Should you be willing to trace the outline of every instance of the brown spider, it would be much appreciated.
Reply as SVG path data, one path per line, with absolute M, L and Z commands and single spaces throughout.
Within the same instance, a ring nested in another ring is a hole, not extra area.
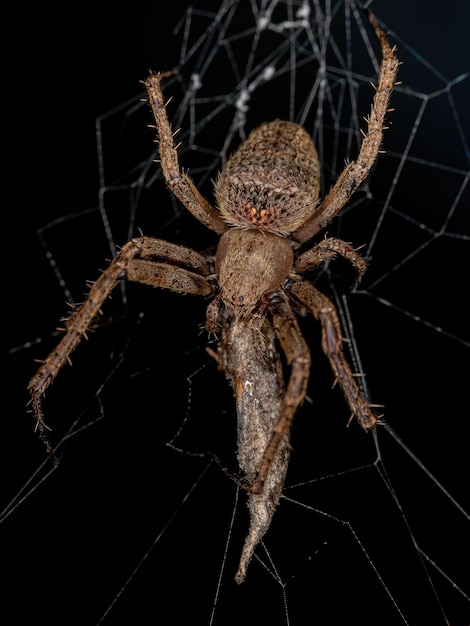
M 86 333 L 113 288 L 123 279 L 186 294 L 195 294 L 212 298 L 207 310 L 206 330 L 210 333 L 222 333 L 217 353 L 212 353 L 233 383 L 239 418 L 238 458 L 248 484 L 251 524 L 236 580 L 242 582 L 255 545 L 268 528 L 283 487 L 289 451 L 288 436 L 296 410 L 305 398 L 310 368 L 309 350 L 301 334 L 294 312 L 311 312 L 322 325 L 322 346 L 353 415 L 365 430 L 377 424 L 377 418 L 359 388 L 342 351 L 342 334 L 334 304 L 302 276 L 304 272 L 337 255 L 346 258 L 356 270 L 359 280 L 366 270 L 366 261 L 346 242 L 329 237 L 301 253 L 297 249 L 329 224 L 370 172 L 379 152 L 385 118 L 398 67 L 394 52 L 373 16 L 368 16 L 380 43 L 383 56 L 377 88 L 363 141 L 357 159 L 349 163 L 323 201 L 319 202 L 320 167 L 315 146 L 306 131 L 295 123 L 277 120 L 263 124 L 252 132 L 244 144 L 230 158 L 215 182 L 216 209 L 201 195 L 188 175 L 181 170 L 161 90 L 161 81 L 167 74 L 150 74 L 145 83 L 158 134 L 161 165 L 168 187 L 197 220 L 221 236 L 215 258 L 169 242 L 148 237 L 134 238 L 125 245 L 91 288 L 86 300 L 67 320 L 64 336 L 30 381 L 29 389 L 40 435 L 51 453 L 40 399 Z M 285 390 L 276 347 L 278 341 L 292 371 Z

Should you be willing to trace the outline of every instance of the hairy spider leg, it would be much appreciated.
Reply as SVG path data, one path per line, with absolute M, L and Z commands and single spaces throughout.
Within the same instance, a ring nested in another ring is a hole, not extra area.
M 218 210 L 211 205 L 198 190 L 189 175 L 180 170 L 177 149 L 174 140 L 174 134 L 169 122 L 161 88 L 161 81 L 172 74 L 171 72 L 153 73 L 144 81 L 153 114 L 157 127 L 160 161 L 162 169 L 167 185 L 172 192 L 192 214 L 197 219 L 208 228 L 219 234 L 223 234 L 229 227 L 221 218 Z
M 389 107 L 390 96 L 396 83 L 396 77 L 398 69 L 400 63 L 395 55 L 395 49 L 390 46 L 384 33 L 371 13 L 367 11 L 369 20 L 380 43 L 383 57 L 377 86 L 370 115 L 367 119 L 367 131 L 364 135 L 357 159 L 348 164 L 311 218 L 293 233 L 292 237 L 299 242 L 304 242 L 310 239 L 328 225 L 348 201 L 351 196 L 368 175 L 378 155 L 383 138 L 384 120 Z
M 270 306 L 270 312 L 274 329 L 291 370 L 289 379 L 278 420 L 273 429 L 273 433 L 262 457 L 257 475 L 251 487 L 251 493 L 261 493 L 272 464 L 277 455 L 278 447 L 289 431 L 296 412 L 305 397 L 309 378 L 311 361 L 309 349 L 302 335 L 295 315 L 285 294 L 281 293 Z
M 37 421 L 37 428 L 49 454 L 53 452 L 48 437 L 41 404 L 41 399 L 66 362 L 70 360 L 70 355 L 86 335 L 95 317 L 101 312 L 101 308 L 114 287 L 123 279 L 169 289 L 177 292 L 196 294 L 206 296 L 212 293 L 212 287 L 203 275 L 209 273 L 209 267 L 205 258 L 193 250 L 168 242 L 147 237 L 141 237 L 129 241 L 116 256 L 109 266 L 93 284 L 87 298 L 65 321 L 65 334 L 59 343 L 42 364 L 29 383 L 28 388 L 32 401 L 33 411 Z M 165 262 L 159 262 L 155 260 L 164 258 Z
M 322 349 L 328 358 L 335 377 L 339 384 L 353 415 L 364 429 L 368 430 L 378 423 L 378 419 L 357 384 L 354 376 L 342 350 L 343 339 L 339 320 L 336 309 L 332 302 L 309 282 L 301 280 L 293 282 L 289 285 L 288 292 L 311 312 L 316 319 L 320 321 L 322 328 Z

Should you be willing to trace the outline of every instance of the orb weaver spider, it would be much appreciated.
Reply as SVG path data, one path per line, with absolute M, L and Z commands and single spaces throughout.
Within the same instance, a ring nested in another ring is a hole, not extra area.
M 52 454 L 40 400 L 86 333 L 110 293 L 122 279 L 178 292 L 211 298 L 207 308 L 206 329 L 211 334 L 220 335 L 217 351 L 210 351 L 234 387 L 238 417 L 238 458 L 249 496 L 250 526 L 235 579 L 242 583 L 257 543 L 267 531 L 282 493 L 289 456 L 289 431 L 296 412 L 306 395 L 311 360 L 309 350 L 299 328 L 296 313 L 310 312 L 322 325 L 322 347 L 352 413 L 364 429 L 369 430 L 379 421 L 360 389 L 342 350 L 342 334 L 335 305 L 303 276 L 305 272 L 340 254 L 353 265 L 359 281 L 368 264 L 348 243 L 330 236 L 303 251 L 298 250 L 329 224 L 368 175 L 378 155 L 382 141 L 384 124 L 399 62 L 372 13 L 368 17 L 380 44 L 383 56 L 377 87 L 358 157 L 347 165 L 325 198 L 319 202 L 320 166 L 316 149 L 308 133 L 296 123 L 278 120 L 265 123 L 255 129 L 227 162 L 214 183 L 215 208 L 200 193 L 188 174 L 181 170 L 160 84 L 167 74 L 152 74 L 144 81 L 156 125 L 162 170 L 168 187 L 194 217 L 220 237 L 215 257 L 173 243 L 143 236 L 128 241 L 91 288 L 85 301 L 66 319 L 65 334 L 30 381 L 29 390 L 39 433 Z M 277 347 L 281 348 L 291 374 L 285 387 Z

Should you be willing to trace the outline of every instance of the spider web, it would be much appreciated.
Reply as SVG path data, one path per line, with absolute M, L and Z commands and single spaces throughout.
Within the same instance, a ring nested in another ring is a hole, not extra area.
M 244 495 L 213 461 L 215 455 L 233 464 L 236 429 L 232 392 L 204 349 L 210 344 L 202 331 L 206 302 L 127 284 L 105 304 L 102 321 L 49 392 L 44 406 L 63 460 L 54 471 L 33 442 L 31 455 L 38 467 L 19 453 L 2 520 L 3 536 L 12 537 L 33 518 L 34 526 L 7 557 L 12 592 L 21 589 L 50 623 L 111 624 L 152 622 L 169 614 L 172 622 L 225 624 L 260 618 L 271 624 L 340 623 L 345 619 L 363 624 L 468 624 L 470 615 L 468 573 L 468 455 L 460 431 L 467 420 L 464 396 L 470 345 L 468 331 L 469 193 L 468 63 L 434 37 L 444 25 L 456 33 L 466 11 L 430 15 L 428 5 L 370 4 L 402 60 L 382 153 L 371 175 L 327 232 L 352 242 L 370 259 L 370 267 L 360 286 L 352 291 L 350 269 L 338 261 L 325 266 L 311 278 L 337 302 L 356 372 L 366 372 L 363 391 L 383 407 L 385 425 L 370 436 L 347 424 L 349 415 L 320 348 L 318 327 L 310 317 L 300 322 L 313 355 L 308 400 L 296 418 L 292 436 L 293 453 L 283 500 L 241 587 L 232 582 L 247 525 Z M 151 56 L 154 69 L 179 69 L 164 85 L 173 126 L 179 129 L 179 160 L 209 199 L 214 175 L 253 127 L 268 119 L 287 118 L 303 124 L 313 135 L 323 165 L 323 194 L 359 149 L 380 62 L 380 51 L 359 3 L 291 0 L 221 2 L 218 9 L 202 0 L 182 13 L 163 57 Z M 84 285 L 127 240 L 141 232 L 202 250 L 215 241 L 165 190 L 143 93 L 135 90 L 96 118 L 99 202 L 89 208 L 66 211 L 41 225 L 38 237 L 46 258 L 44 281 L 56 284 L 38 340 L 24 341 L 9 351 L 10 366 L 26 368 L 25 389 L 33 358 L 43 358 L 58 339 L 43 329 L 64 314 L 63 299 L 73 303 L 83 299 Z M 32 437 L 29 427 L 16 449 Z M 426 20 L 419 42 L 416 24 Z

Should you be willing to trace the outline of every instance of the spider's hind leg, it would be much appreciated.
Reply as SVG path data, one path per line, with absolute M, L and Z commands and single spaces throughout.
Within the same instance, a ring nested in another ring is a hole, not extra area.
M 333 303 L 310 283 L 306 281 L 299 280 L 291 283 L 288 290 L 290 294 L 311 312 L 320 322 L 322 326 L 322 348 L 328 358 L 335 377 L 339 384 L 352 413 L 362 427 L 367 430 L 380 423 L 356 381 L 356 375 L 352 372 L 342 349 L 342 343 L 343 339 L 337 311 Z
M 284 353 L 291 372 L 277 421 L 272 430 L 271 436 L 260 463 L 257 475 L 252 486 L 252 494 L 261 493 L 269 476 L 273 462 L 277 455 L 282 442 L 289 437 L 290 428 L 298 408 L 305 398 L 309 376 L 311 360 L 308 346 L 303 338 L 295 315 L 285 294 L 279 294 L 280 298 L 271 302 L 270 309 L 272 324 L 278 340 Z

